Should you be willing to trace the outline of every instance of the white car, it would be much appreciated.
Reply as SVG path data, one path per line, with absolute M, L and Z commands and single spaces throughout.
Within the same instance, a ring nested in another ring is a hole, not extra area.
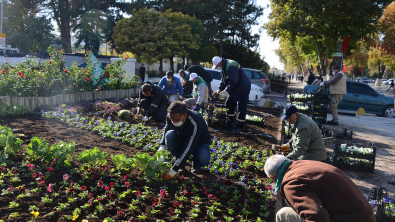
M 216 91 L 217 91 L 219 86 L 221 82 L 221 71 L 219 70 L 213 69 L 209 69 L 205 68 L 207 72 L 208 71 L 209 72 L 213 79 L 211 83 L 212 90 L 215 92 Z M 251 84 L 251 90 L 249 96 L 249 101 L 254 102 L 255 100 L 259 100 L 260 98 L 264 97 L 264 94 L 262 88 L 254 84 Z M 174 76 L 181 79 L 180 75 L 175 73 Z
M 383 84 L 389 85 L 391 83 L 391 79 L 387 79 L 389 80 L 382 81 L 382 85 Z

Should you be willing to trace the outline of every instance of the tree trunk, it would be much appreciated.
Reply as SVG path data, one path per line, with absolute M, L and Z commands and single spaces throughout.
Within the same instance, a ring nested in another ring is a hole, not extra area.
M 381 66 L 381 61 L 379 61 L 378 68 L 378 78 L 376 84 L 376 86 L 381 86 L 381 81 L 385 71 L 386 65 L 385 67 L 384 62 Z
M 169 58 L 170 62 L 170 72 L 171 70 L 174 74 L 174 63 L 173 58 L 175 57 L 171 57 Z
M 165 76 L 163 74 L 163 59 L 159 59 L 160 67 L 159 66 L 159 71 L 160 77 L 161 77 Z
M 55 0 L 51 0 L 50 4 L 54 12 L 57 12 L 55 16 L 55 19 L 60 30 L 60 36 L 62 41 L 66 43 L 65 52 L 67 53 L 72 53 L 71 46 L 70 23 L 70 5 L 69 0 L 63 0 L 59 1 L 58 7 L 55 3 Z
M 330 65 L 330 70 L 332 70 L 332 67 L 336 65 L 339 66 L 341 71 L 342 71 L 343 66 L 342 68 L 343 55 L 342 57 L 334 57 L 334 58 Z M 337 50 L 335 50 L 339 53 L 343 53 L 343 42 L 337 42 L 336 47 Z

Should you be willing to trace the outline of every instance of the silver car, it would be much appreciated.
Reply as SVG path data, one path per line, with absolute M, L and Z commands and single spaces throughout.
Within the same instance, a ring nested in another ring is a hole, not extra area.
M 269 93 L 271 92 L 270 79 L 264 74 L 263 74 L 261 70 L 252 69 L 248 68 L 243 68 L 243 70 L 248 78 L 250 79 L 251 83 L 257 85 L 262 88 L 264 93 Z

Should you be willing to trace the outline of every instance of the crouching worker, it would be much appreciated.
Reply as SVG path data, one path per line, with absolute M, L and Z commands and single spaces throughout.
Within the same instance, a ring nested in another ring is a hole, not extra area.
M 295 106 L 289 104 L 284 110 L 283 115 L 281 119 L 295 125 L 291 129 L 291 135 L 292 137 L 288 144 L 283 144 L 283 146 L 291 146 L 294 150 L 289 154 L 287 156 L 288 159 L 295 160 L 299 159 L 308 160 L 325 161 L 327 158 L 327 154 L 325 145 L 322 138 L 321 132 L 317 124 L 309 117 L 303 114 L 300 114 Z
M 267 159 L 264 168 L 266 174 L 277 183 L 275 190 L 280 190 L 281 196 L 290 207 L 285 207 L 278 211 L 276 215 L 276 222 L 295 222 L 315 221 L 319 222 L 340 221 L 376 222 L 372 207 L 368 202 L 357 186 L 339 169 L 330 165 L 321 162 L 306 160 L 293 161 L 281 155 L 274 155 Z
M 161 122 L 165 121 L 167 113 L 167 109 L 170 103 L 163 91 L 162 92 L 161 88 L 148 82 L 141 87 L 140 91 L 138 107 L 138 113 L 143 113 L 145 116 L 142 121 L 146 121 L 152 117 L 156 121 Z
M 170 104 L 168 116 L 166 118 L 166 126 L 165 126 L 159 150 L 165 150 L 167 148 L 176 158 L 176 162 L 168 172 L 164 174 L 164 179 L 167 180 L 174 178 L 177 173 L 182 172 L 185 168 L 186 161 L 189 159 L 190 155 L 193 155 L 191 173 L 199 173 L 202 167 L 209 165 L 210 155 L 210 149 L 209 145 L 210 141 L 210 134 L 204 118 L 197 112 L 187 109 L 186 105 L 180 101 L 176 101 Z
M 202 107 L 203 107 L 208 103 L 209 91 L 208 87 L 205 81 L 195 73 L 191 73 L 190 78 L 190 80 L 193 84 L 193 94 L 192 92 L 193 97 L 194 98 L 185 100 L 188 109 L 193 107 L 193 110 L 197 111 Z

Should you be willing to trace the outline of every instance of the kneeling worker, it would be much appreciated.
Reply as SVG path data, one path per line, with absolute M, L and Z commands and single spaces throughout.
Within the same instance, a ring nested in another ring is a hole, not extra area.
M 194 105 L 193 110 L 197 111 L 206 104 L 208 103 L 209 90 L 207 85 L 205 81 L 195 73 L 191 73 L 190 78 L 190 80 L 193 84 L 193 94 L 192 92 L 193 98 L 191 99 L 187 99 L 185 102 L 187 106 L 187 108 L 191 108 Z
M 161 89 L 161 88 L 149 82 L 147 82 L 142 86 L 140 90 L 139 101 L 137 111 L 138 109 L 138 113 L 141 113 L 143 108 L 144 110 L 145 116 L 142 121 L 146 121 L 152 116 L 153 116 L 155 121 L 163 122 L 165 120 L 167 112 L 167 109 L 170 103 L 167 97 Z
M 264 168 L 265 172 L 269 178 L 273 179 L 276 183 L 275 191 L 280 190 L 281 196 L 290 207 L 285 207 L 279 210 L 276 215 L 276 222 L 308 222 L 312 221 L 321 222 L 349 221 L 356 222 L 376 222 L 373 209 L 357 186 L 339 169 L 328 164 L 316 161 L 304 160 L 293 161 L 281 155 L 274 155 L 267 159 Z
M 295 106 L 292 105 L 285 107 L 283 115 L 281 119 L 286 121 L 294 125 L 291 130 L 292 137 L 288 144 L 285 144 L 285 146 L 291 146 L 294 150 L 289 154 L 287 156 L 288 159 L 295 160 L 299 159 L 304 160 L 311 160 L 322 161 L 326 160 L 327 156 L 326 148 L 324 144 L 320 130 L 317 124 L 310 118 L 304 114 L 300 114 Z
M 209 165 L 210 155 L 210 134 L 206 123 L 203 117 L 198 113 L 191 110 L 187 110 L 186 104 L 180 101 L 176 101 L 171 103 L 168 114 L 166 118 L 166 125 L 163 131 L 163 134 L 159 150 L 163 150 L 167 147 L 170 152 L 176 157 L 176 162 L 168 172 L 164 174 L 164 179 L 167 180 L 172 179 L 179 172 L 184 170 L 186 162 L 191 154 L 193 158 L 191 173 L 199 173 L 202 167 Z

